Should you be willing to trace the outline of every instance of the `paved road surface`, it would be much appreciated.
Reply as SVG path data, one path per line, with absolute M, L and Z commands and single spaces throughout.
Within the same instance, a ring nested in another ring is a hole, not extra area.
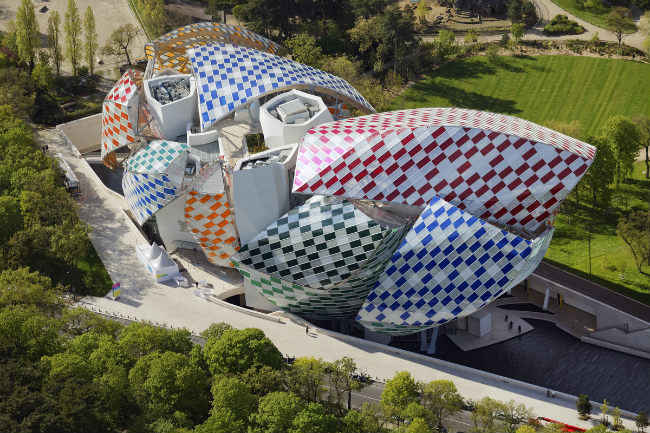
M 646 322 L 650 322 L 650 306 L 646 305 L 587 280 L 552 265 L 543 261 L 534 273 L 555 282 L 561 284 L 587 296 L 597 299 L 620 310 L 628 313 Z

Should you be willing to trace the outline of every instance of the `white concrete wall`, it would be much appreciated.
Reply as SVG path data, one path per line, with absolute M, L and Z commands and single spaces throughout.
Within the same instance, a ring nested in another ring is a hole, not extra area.
M 303 137 L 308 130 L 317 125 L 333 121 L 331 114 L 320 97 L 312 95 L 296 90 L 292 90 L 273 98 L 260 107 L 259 114 L 260 122 L 264 135 L 266 148 L 272 149 L 291 144 L 300 143 Z M 299 124 L 286 124 L 269 113 L 268 109 L 282 103 L 287 102 L 294 99 L 307 99 L 313 104 L 318 104 L 320 111 L 307 121 Z
M 198 107 L 195 80 L 193 76 L 190 79 L 190 93 L 188 97 L 163 105 L 152 96 L 149 85 L 159 82 L 167 81 L 171 78 L 177 78 L 189 76 L 190 75 L 176 75 L 172 76 L 163 76 L 145 81 L 144 86 L 148 104 L 157 121 L 164 139 L 175 141 L 178 136 L 187 134 L 187 122 L 193 122 L 197 114 Z
M 289 210 L 289 195 L 290 187 L 286 170 L 282 164 L 271 164 L 271 165 L 250 169 L 233 171 L 232 178 L 233 201 L 237 227 L 241 245 L 245 244 L 279 218 Z
M 192 235 L 185 222 L 184 212 L 185 202 L 185 192 L 182 196 L 172 201 L 156 213 L 156 219 L 160 235 L 168 251 L 172 246 L 174 241 L 182 241 L 196 243 L 196 239 Z M 197 250 L 199 248 L 197 243 Z

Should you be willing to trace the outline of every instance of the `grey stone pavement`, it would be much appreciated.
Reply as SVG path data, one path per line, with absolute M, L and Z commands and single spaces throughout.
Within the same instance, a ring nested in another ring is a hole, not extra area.
M 574 401 L 557 398 L 548 398 L 545 392 L 516 383 L 506 378 L 497 378 L 440 361 L 411 355 L 392 348 L 320 331 L 311 327 L 309 335 L 300 322 L 284 318 L 280 321 L 250 314 L 246 311 L 209 302 L 193 295 L 192 289 L 156 283 L 149 277 L 135 255 L 134 246 L 146 244 L 146 240 L 122 210 L 127 207 L 123 198 L 104 186 L 85 160 L 76 157 L 56 130 L 37 130 L 36 139 L 41 145 L 47 143 L 52 151 L 61 151 L 82 184 L 83 199 L 80 203 L 80 216 L 94 228 L 89 237 L 113 280 L 121 283 L 123 290 L 121 298 L 115 301 L 107 297 L 102 298 L 86 296 L 77 304 L 107 314 L 132 318 L 175 327 L 184 327 L 197 334 L 214 322 L 227 322 L 237 328 L 255 327 L 262 329 L 282 353 L 294 356 L 312 356 L 329 361 L 348 356 L 355 360 L 361 371 L 383 381 L 402 370 L 411 372 L 416 379 L 426 381 L 437 379 L 449 379 L 454 381 L 461 394 L 468 398 L 477 399 L 487 396 L 506 401 L 513 399 L 530 407 L 540 416 L 545 416 L 575 425 L 589 427 L 589 423 L 577 419 Z M 626 420 L 626 425 L 631 428 L 634 422 Z

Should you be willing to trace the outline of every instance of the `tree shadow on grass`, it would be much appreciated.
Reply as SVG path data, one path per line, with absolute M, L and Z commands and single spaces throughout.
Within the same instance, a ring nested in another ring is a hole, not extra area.
M 475 59 L 468 59 L 463 61 L 454 61 L 436 70 L 432 76 L 432 78 L 436 77 L 457 80 L 478 78 L 483 75 L 494 74 L 498 71 L 494 66 L 482 61 Z
M 416 106 L 422 106 L 426 105 L 430 97 L 434 95 L 447 100 L 451 106 L 496 112 L 506 114 L 516 115 L 522 111 L 516 107 L 516 101 L 507 99 L 497 98 L 466 90 L 453 86 L 433 81 L 422 82 L 412 87 L 408 98 L 408 102 L 415 103 Z

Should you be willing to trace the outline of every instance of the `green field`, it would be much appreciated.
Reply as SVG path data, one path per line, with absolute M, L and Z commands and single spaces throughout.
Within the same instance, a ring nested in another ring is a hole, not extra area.
M 446 65 L 407 90 L 392 103 L 390 109 L 445 106 L 455 106 L 485 110 L 510 114 L 542 124 L 547 120 L 580 121 L 588 134 L 597 134 L 601 124 L 611 116 L 618 114 L 633 116 L 640 113 L 650 114 L 650 80 L 640 78 L 650 76 L 650 65 L 629 61 L 582 57 L 541 56 L 537 57 L 506 57 L 500 66 L 490 64 L 484 56 L 456 61 Z M 599 205 L 593 206 L 587 188 L 580 188 L 580 196 L 573 192 L 564 203 L 556 221 L 556 232 L 546 257 L 550 262 L 650 305 L 650 266 L 643 266 L 644 274 L 638 272 L 629 249 L 616 235 L 617 219 L 633 208 L 648 209 L 649 180 L 645 180 L 645 162 L 637 162 L 631 180 L 621 185 L 608 208 Z M 591 239 L 591 275 L 589 275 L 589 239 Z
M 486 57 L 475 57 L 452 62 L 440 68 L 410 88 L 392 102 L 389 109 L 424 107 L 453 106 L 478 109 L 509 114 L 542 124 L 548 120 L 581 121 L 587 134 L 596 134 L 601 124 L 610 117 L 617 114 L 632 116 L 641 113 L 650 114 L 650 80 L 643 78 L 650 76 L 650 64 L 623 60 L 570 56 L 510 56 L 501 58 L 502 62 L 499 66 L 489 63 Z

